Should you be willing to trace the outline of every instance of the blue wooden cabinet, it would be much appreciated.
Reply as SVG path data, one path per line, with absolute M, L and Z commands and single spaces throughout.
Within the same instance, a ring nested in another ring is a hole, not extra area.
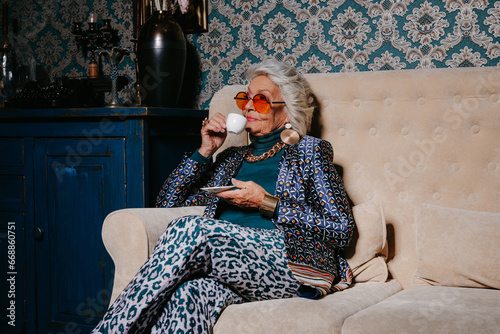
M 113 282 L 113 264 L 102 243 L 101 232 L 102 223 L 107 214 L 115 210 L 128 207 L 153 207 L 156 194 L 171 170 L 176 166 L 184 152 L 196 149 L 200 143 L 199 133 L 201 121 L 207 115 L 206 111 L 194 110 L 151 108 L 96 108 L 92 109 L 0 110 L 0 260 L 0 318 L 0 333 L 88 333 L 97 323 L 107 309 Z

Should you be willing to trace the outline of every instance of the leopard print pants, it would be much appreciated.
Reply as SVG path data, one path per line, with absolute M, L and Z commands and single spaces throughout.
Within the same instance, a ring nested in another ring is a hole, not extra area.
M 152 255 L 109 309 L 92 333 L 209 333 L 223 309 L 229 305 L 242 302 L 294 297 L 300 284 L 293 276 L 287 266 L 286 251 L 282 236 L 279 231 L 248 228 L 225 221 L 195 216 L 188 216 L 174 220 L 160 238 Z

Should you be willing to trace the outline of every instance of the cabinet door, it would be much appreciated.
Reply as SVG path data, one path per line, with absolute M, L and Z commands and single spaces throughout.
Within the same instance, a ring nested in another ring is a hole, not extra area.
M 87 333 L 98 323 L 108 306 L 113 284 L 113 264 L 103 245 L 101 234 L 102 223 L 108 213 L 125 207 L 124 139 L 94 139 L 84 138 L 82 139 L 43 139 L 35 140 L 34 154 L 35 180 L 35 238 L 38 329 L 38 333 L 60 332 Z

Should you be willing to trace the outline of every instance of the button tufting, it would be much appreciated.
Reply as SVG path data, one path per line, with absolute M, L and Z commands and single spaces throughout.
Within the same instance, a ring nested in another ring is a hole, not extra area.
M 424 156 L 419 155 L 419 160 L 415 160 L 418 161 L 415 167 L 417 171 L 421 172 L 425 171 L 426 168 L 426 164 L 424 162 Z
M 490 97 L 490 102 L 494 102 L 492 103 L 498 102 L 499 98 L 497 94 L 492 94 Z
M 330 105 L 330 101 L 328 99 L 324 99 L 322 103 L 323 107 L 328 107 Z
M 390 106 L 394 103 L 393 102 L 391 98 L 386 98 L 384 102 L 384 103 L 386 106 Z
M 453 99 L 454 102 L 456 103 L 460 103 L 462 101 L 462 97 L 459 95 L 455 95 Z
M 377 133 L 377 129 L 373 127 L 369 129 L 369 131 L 370 135 L 375 136 Z
M 426 100 L 424 97 L 421 97 L 417 99 L 417 103 L 421 105 L 425 104 Z
M 352 103 L 354 107 L 359 107 L 361 103 L 362 102 L 358 99 L 354 99 Z
M 403 127 L 401 130 L 401 133 L 404 135 L 408 135 L 409 133 L 409 129 L 407 127 Z
M 374 196 L 372 192 L 367 192 L 365 196 L 366 198 L 366 199 L 370 200 L 374 198 Z
M 339 128 L 338 132 L 340 136 L 345 136 L 347 132 L 345 128 Z
M 489 162 L 487 166 L 488 170 L 493 171 L 495 171 L 497 168 L 497 163 L 495 162 Z
M 461 169 L 461 165 L 458 163 L 453 163 L 452 166 L 452 170 L 453 172 L 457 172 Z
M 479 125 L 475 124 L 477 125 L 473 125 L 471 128 L 472 133 L 475 134 L 479 133 L 480 132 L 480 128 Z
M 432 199 L 435 201 L 439 201 L 441 198 L 441 194 L 438 192 L 436 192 L 432 194 Z
M 392 164 L 389 162 L 388 162 L 384 164 L 384 169 L 386 170 L 390 170 L 392 168 Z
M 477 201 L 477 197 L 476 194 L 471 194 L 468 196 L 468 200 L 472 202 L 476 202 Z
M 408 194 L 405 192 L 400 192 L 398 196 L 400 200 L 404 201 L 408 199 Z

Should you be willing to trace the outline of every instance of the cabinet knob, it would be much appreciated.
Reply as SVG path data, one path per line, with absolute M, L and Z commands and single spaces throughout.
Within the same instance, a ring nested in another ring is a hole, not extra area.
M 32 234 L 33 236 L 36 241 L 42 241 L 44 236 L 44 231 L 39 227 L 35 227 L 34 229 L 33 227 Z

